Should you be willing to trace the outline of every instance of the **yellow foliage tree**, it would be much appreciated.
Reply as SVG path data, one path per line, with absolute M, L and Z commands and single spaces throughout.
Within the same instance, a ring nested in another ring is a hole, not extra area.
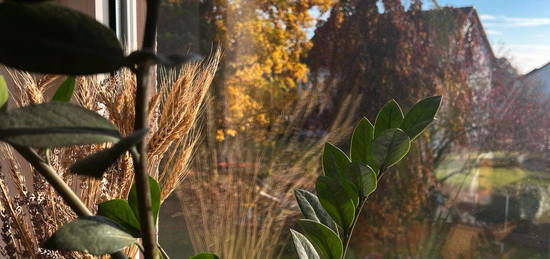
M 252 134 L 260 139 L 264 138 L 266 133 L 276 131 L 275 125 L 280 118 L 284 108 L 291 104 L 295 99 L 299 86 L 307 81 L 309 69 L 303 60 L 312 46 L 307 33 L 312 32 L 321 14 L 327 11 L 337 1 L 333 0 L 246 0 L 210 0 L 204 1 L 182 0 L 169 0 L 170 5 L 190 6 L 194 5 L 205 26 L 200 28 L 208 40 L 220 44 L 224 51 L 224 58 L 216 83 L 214 94 L 217 112 L 223 118 L 217 118 L 221 126 L 217 133 L 218 140 L 222 140 L 228 135 L 243 133 Z M 201 44 L 211 44 L 206 41 Z M 223 102 L 224 108 L 219 108 Z

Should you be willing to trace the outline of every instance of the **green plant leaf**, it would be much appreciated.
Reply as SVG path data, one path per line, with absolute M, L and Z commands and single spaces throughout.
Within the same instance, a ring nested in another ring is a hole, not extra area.
M 377 116 L 375 123 L 375 131 L 374 136 L 376 137 L 380 135 L 384 131 L 388 129 L 395 128 L 399 128 L 403 120 L 403 114 L 401 109 L 399 105 L 395 100 L 391 100 L 382 107 Z
M 326 143 L 324 147 L 322 159 L 323 164 L 323 168 L 325 175 L 337 178 L 344 173 L 343 172 L 347 167 L 350 162 L 351 162 L 345 153 L 337 147 L 330 143 Z
M 3 76 L 0 75 L 0 112 L 2 112 L 7 111 L 7 107 L 9 95 L 9 90 L 7 86 L 7 84 Z
M 307 238 L 307 237 L 300 233 L 292 229 L 290 229 L 293 240 L 297 254 L 299 259 L 320 259 L 319 255 L 318 254 L 315 249 L 315 248 Z
M 189 257 L 189 259 L 219 259 L 219 257 L 212 253 L 201 253 L 194 256 Z
M 160 199 L 161 195 L 160 187 L 157 181 L 153 178 L 149 176 L 149 183 L 151 192 L 152 206 L 153 217 L 155 222 L 157 222 L 157 218 L 159 213 L 160 207 Z M 128 198 L 128 202 L 131 208 L 138 219 L 140 219 L 138 207 L 138 198 L 136 184 L 134 183 L 131 188 L 129 194 Z
M 326 176 L 321 176 L 317 178 L 316 189 L 319 200 L 323 207 L 334 221 L 334 222 L 345 230 L 349 229 L 352 224 L 355 217 L 355 213 L 356 203 L 349 190 L 338 180 L 334 178 Z
M 55 93 L 52 99 L 52 101 L 68 102 L 71 100 L 74 90 L 76 83 L 76 78 L 73 76 L 69 76 L 59 87 Z
M 97 178 L 101 178 L 106 170 L 116 162 L 118 158 L 122 156 L 127 151 L 134 147 L 137 143 L 143 139 L 147 131 L 146 129 L 142 129 L 125 138 L 122 139 L 111 147 L 100 151 L 86 157 L 77 161 L 70 167 L 70 171 L 76 174 L 85 175 Z
M 4 36 L 0 42 L 0 63 L 18 69 L 34 72 L 52 74 L 80 75 L 112 72 L 119 69 L 124 63 L 124 52 L 114 32 L 94 19 L 80 12 L 51 3 L 42 3 L 28 4 L 11 1 L 0 2 L 0 35 Z
M 323 207 L 320 202 L 317 196 L 314 194 L 305 190 L 297 189 L 294 193 L 299 206 L 302 213 L 305 218 L 321 223 L 327 226 L 337 233 L 338 233 L 338 229 L 335 222 L 332 219 L 328 213 Z
M 109 142 L 115 142 L 119 140 L 120 134 L 116 126 L 106 119 L 94 112 L 73 104 L 62 102 L 51 102 L 27 106 L 6 112 L 7 113 L 0 113 L 0 140 L 8 143 L 27 147 L 42 148 L 49 148 L 76 145 L 95 144 Z
M 425 128 L 433 121 L 436 114 L 440 106 L 442 98 L 441 96 L 433 96 L 424 99 L 419 102 L 412 107 L 410 111 L 406 114 L 404 119 L 400 127 L 409 136 L 411 140 L 413 140 L 420 135 Z
M 87 252 L 93 255 L 101 255 L 114 253 L 136 242 L 136 239 L 134 238 L 117 224 L 106 217 L 98 216 L 82 216 L 64 225 L 60 228 L 49 238 L 42 244 L 42 247 L 50 250 L 73 251 L 80 251 Z
M 374 139 L 372 147 L 372 152 L 373 158 L 378 168 L 383 171 L 388 168 L 400 161 L 408 152 L 410 147 L 410 140 L 408 136 L 400 129 L 393 128 L 387 130 L 383 132 L 379 136 Z
M 346 180 L 344 175 L 344 179 L 340 179 L 338 180 L 344 189 L 344 190 L 352 200 L 353 204 L 354 207 L 357 208 L 359 204 L 359 191 L 354 185 L 354 184 L 347 179 Z
M 350 150 L 350 154 L 352 161 L 359 161 L 365 163 L 367 163 L 368 152 L 371 144 L 374 138 L 374 127 L 371 123 L 367 118 L 362 118 L 359 122 L 355 129 L 354 129 L 352 137 Z
M 98 209 L 97 214 L 108 218 L 119 224 L 121 226 L 129 233 L 133 236 L 137 238 L 141 236 L 140 231 L 140 224 L 136 216 L 130 207 L 128 201 L 120 199 L 114 199 L 98 204 Z
M 372 168 L 368 166 L 361 162 L 352 162 L 346 171 L 346 174 L 349 180 L 355 187 L 361 199 L 368 197 L 371 193 L 375 191 L 377 186 L 377 178 L 376 174 Z
M 326 259 L 341 259 L 343 252 L 343 245 L 341 240 L 336 233 L 326 226 L 320 223 L 310 220 L 306 219 L 302 219 L 298 221 L 298 222 L 304 233 L 307 238 L 315 248 L 321 258 Z

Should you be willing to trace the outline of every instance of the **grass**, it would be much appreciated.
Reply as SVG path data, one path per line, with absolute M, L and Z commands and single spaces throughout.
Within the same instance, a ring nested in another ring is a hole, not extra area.
M 468 186 L 473 183 L 475 177 L 477 174 L 478 186 L 480 190 L 491 190 L 496 189 L 520 182 L 526 182 L 530 184 L 546 184 L 550 182 L 550 179 L 540 178 L 540 174 L 518 167 L 494 167 L 487 165 L 477 166 L 472 160 L 472 156 L 466 156 L 466 158 L 462 158 L 458 156 L 450 156 L 447 160 L 443 161 L 436 171 L 436 177 L 441 180 L 445 179 L 445 183 L 454 186 Z M 468 164 L 472 164 L 472 166 L 468 166 Z

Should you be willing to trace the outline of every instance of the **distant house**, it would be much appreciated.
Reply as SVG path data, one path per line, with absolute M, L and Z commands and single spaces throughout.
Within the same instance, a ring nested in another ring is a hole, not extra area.
M 454 44 L 463 44 L 467 47 L 466 52 L 461 55 L 454 58 L 460 59 L 469 56 L 475 61 L 470 68 L 469 75 L 469 83 L 471 87 L 480 88 L 485 88 L 491 86 L 493 67 L 496 65 L 497 61 L 478 14 L 474 7 L 445 7 L 426 11 L 421 14 L 426 25 L 436 34 L 434 37 L 445 40 L 455 41 Z M 447 39 L 457 30 L 461 31 L 456 38 Z
M 472 7 L 447 7 L 417 12 L 407 11 L 406 19 L 419 26 L 410 31 L 399 31 L 399 25 L 394 25 L 391 15 L 384 13 L 373 13 L 368 5 L 360 1 L 350 14 L 346 13 L 339 16 L 334 13 L 317 28 L 312 39 L 313 45 L 307 61 L 312 72 L 313 87 L 321 90 L 317 97 L 318 106 L 312 122 L 314 128 L 324 128 L 328 122 L 335 121 L 339 111 L 349 103 L 345 98 L 362 101 L 352 103 L 359 107 L 350 107 L 349 111 L 357 111 L 356 115 L 374 118 L 378 109 L 391 97 L 407 106 L 410 96 L 407 86 L 427 85 L 425 89 L 443 87 L 456 78 L 461 83 L 465 82 L 472 90 L 472 98 L 482 98 L 488 94 L 493 82 L 494 68 L 498 60 L 495 56 L 476 9 Z M 410 45 L 398 43 L 400 38 L 404 42 L 415 40 L 415 46 L 431 46 L 418 52 L 411 51 Z M 448 77 L 453 71 L 464 72 L 466 78 L 457 75 L 452 78 Z M 392 62 L 406 60 L 393 66 Z M 407 61 L 417 59 L 418 63 Z M 359 118 L 349 118 L 353 121 Z M 423 54 L 427 59 L 422 59 Z
M 519 78 L 518 83 L 520 83 L 532 86 L 539 86 L 544 93 L 550 98 L 550 63 L 548 63 L 543 66 L 539 68 L 533 70 L 524 75 Z

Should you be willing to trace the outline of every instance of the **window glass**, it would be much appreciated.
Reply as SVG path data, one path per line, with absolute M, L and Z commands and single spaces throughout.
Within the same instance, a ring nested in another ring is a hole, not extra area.
M 407 158 L 385 173 L 361 214 L 350 245 L 352 258 L 548 258 L 550 231 L 550 114 L 550 29 L 550 1 L 497 1 L 451 0 L 430 1 L 322 0 L 237 1 L 233 0 L 162 0 L 158 34 L 158 51 L 165 54 L 193 54 L 208 58 L 221 51 L 220 63 L 195 133 L 201 137 L 188 175 L 172 202 L 183 209 L 161 225 L 161 236 L 171 254 L 191 255 L 195 251 L 213 251 L 225 258 L 297 258 L 289 231 L 302 216 L 293 195 L 296 187 L 313 191 L 316 177 L 322 174 L 321 157 L 324 143 L 329 141 L 349 154 L 349 139 L 356 124 L 364 116 L 374 123 L 379 109 L 394 98 L 406 112 L 420 99 L 437 94 L 444 97 L 434 123 L 414 143 Z M 172 79 L 176 72 L 159 69 L 159 81 Z M 176 238 L 170 238 L 176 225 L 182 227 Z

